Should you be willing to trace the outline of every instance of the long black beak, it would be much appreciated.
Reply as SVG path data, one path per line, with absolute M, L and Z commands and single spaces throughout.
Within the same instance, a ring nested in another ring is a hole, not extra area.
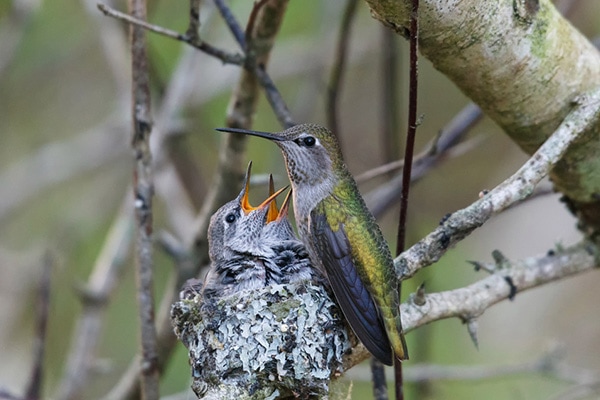
M 235 128 L 216 128 L 216 130 L 221 132 L 238 133 L 255 136 L 265 138 L 270 140 L 279 141 L 284 141 L 285 139 L 272 133 L 258 131 L 250 130 Z

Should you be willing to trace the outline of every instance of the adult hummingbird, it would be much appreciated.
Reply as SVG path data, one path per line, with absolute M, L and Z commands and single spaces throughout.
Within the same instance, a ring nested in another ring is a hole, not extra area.
M 296 222 L 301 239 L 306 245 L 313 263 L 324 270 L 342 311 L 355 333 L 372 355 L 385 364 L 392 365 L 395 359 L 400 361 L 409 358 L 401 324 L 399 290 L 399 283 L 395 275 L 392 256 L 383 235 L 361 196 L 353 179 L 344 162 L 340 147 L 334 135 L 326 128 L 313 124 L 301 124 L 279 133 L 271 133 L 230 128 L 216 129 L 220 131 L 253 135 L 271 140 L 282 150 L 292 187 Z
M 273 260 L 274 252 L 260 237 L 267 222 L 267 216 L 270 204 L 285 188 L 273 193 L 257 207 L 251 206 L 248 199 L 251 168 L 250 162 L 246 175 L 244 187 L 238 196 L 218 209 L 211 218 L 208 231 L 209 251 L 211 266 L 203 284 L 203 294 L 205 298 L 221 297 L 241 291 L 262 288 L 273 283 L 280 283 L 282 278 L 280 269 Z

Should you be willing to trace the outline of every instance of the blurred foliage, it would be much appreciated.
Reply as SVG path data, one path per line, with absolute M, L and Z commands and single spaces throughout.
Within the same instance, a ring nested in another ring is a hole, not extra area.
M 131 172 L 129 137 L 122 137 L 123 148 L 91 171 L 83 165 L 68 179 L 54 182 L 1 212 L 0 257 L 4 265 L 0 270 L 0 355 L 0 385 L 20 393 L 27 380 L 32 342 L 32 302 L 44 250 L 49 249 L 57 258 L 52 287 L 52 309 L 46 361 L 46 395 L 52 396 L 61 377 L 75 321 L 81 309 L 73 286 L 86 281 L 123 197 L 127 195 Z M 0 27 L 11 25 L 15 51 L 2 53 L 7 65 L 0 73 L 0 198 L 23 189 L 25 182 L 37 182 L 41 169 L 52 168 L 61 160 L 43 159 L 38 169 L 15 175 L 14 165 L 29 162 L 38 152 L 69 141 L 119 115 L 128 114 L 118 97 L 130 88 L 121 87 L 102 44 L 101 33 L 107 22 L 91 3 L 60 0 L 28 1 L 27 13 L 13 11 L 27 1 L 0 1 Z M 343 2 L 291 1 L 269 68 L 297 121 L 322 122 L 328 74 Z M 483 120 L 470 135 L 484 138 L 482 145 L 465 155 L 446 161 L 415 186 L 410 205 L 409 238 L 412 243 L 431 230 L 445 214 L 471 203 L 481 189 L 492 187 L 520 165 L 524 157 L 490 120 Z M 380 136 L 380 24 L 371 18 L 363 2 L 353 28 L 349 67 L 341 95 L 340 114 L 344 152 L 351 171 L 357 174 L 380 164 L 383 156 Z M 178 129 L 177 148 L 187 150 L 206 189 L 214 172 L 220 137 L 212 128 L 223 125 L 229 96 L 237 75 L 228 75 L 235 67 L 220 67 L 220 62 L 198 53 L 202 66 L 198 75 L 187 78 L 198 94 L 210 87 L 211 95 L 195 98 L 177 112 L 183 123 Z M 408 335 L 411 359 L 406 368 L 415 362 L 467 365 L 505 364 L 536 359 L 543 351 L 545 341 L 560 333 L 539 333 L 536 347 L 513 344 L 519 339 L 482 329 L 481 352 L 476 352 L 461 321 L 451 320 L 430 325 Z M 137 350 L 137 322 L 132 265 L 130 260 L 108 307 L 98 354 L 99 365 L 84 398 L 97 398 L 116 382 Z M 525 229 L 511 224 L 505 230 L 494 224 L 481 239 L 470 239 L 437 264 L 403 285 L 404 299 L 424 280 L 430 292 L 464 286 L 478 278 L 464 259 L 484 257 L 497 247 L 505 248 L 504 240 Z M 524 376 L 471 382 L 434 382 L 427 387 L 428 398 L 546 399 L 565 385 L 541 376 Z M 469 101 L 424 59 L 420 61 L 419 112 L 423 114 L 417 145 L 420 149 Z M 148 35 L 153 83 L 153 106 L 157 110 L 184 53 L 183 44 L 152 34 Z M 187 26 L 188 2 L 151 0 L 148 19 L 157 24 L 183 32 Z M 282 159 L 274 145 L 250 139 L 247 158 L 255 161 L 255 172 L 277 174 L 279 186 L 286 182 Z M 179 345 L 161 384 L 164 395 L 179 392 L 189 387 L 189 369 L 184 347 Z M 209 42 L 236 51 L 237 47 L 210 3 L 202 7 L 202 37 Z M 598 20 L 598 2 L 580 1 L 572 16 L 589 36 L 597 34 Z M 172 260 L 156 250 L 156 299 L 160 299 L 172 267 Z M 265 100 L 261 99 L 255 122 L 256 130 L 278 130 L 277 121 Z M 538 227 L 552 237 L 541 241 L 545 247 L 571 233 L 573 221 L 565 216 L 554 228 Z M 402 67 L 400 88 L 402 100 L 398 110 L 405 125 L 406 103 L 406 42 L 399 40 Z M 519 318 L 509 303 L 501 314 L 491 309 L 482 319 L 482 325 L 500 315 L 492 327 L 514 323 L 500 318 Z M 156 199 L 155 231 L 172 230 L 161 198 Z M 396 209 L 392 209 L 380 220 L 391 244 L 395 242 Z M 352 399 L 371 398 L 371 388 L 367 376 L 352 385 Z M 236 0 L 230 3 L 240 22 L 246 19 L 252 2 Z M 544 251 L 524 244 L 525 250 L 514 250 L 510 257 Z M 378 179 L 360 186 L 366 192 L 384 181 Z M 416 398 L 415 386 L 408 384 L 407 398 Z M 350 386 L 341 382 L 336 390 L 344 395 Z M 551 211 L 565 213 L 553 198 Z M 205 71 L 219 71 L 213 75 L 201 74 Z M 525 237 L 540 235 L 536 230 Z M 127 28 L 119 24 L 123 36 Z M 128 78 L 130 71 L 119 71 Z

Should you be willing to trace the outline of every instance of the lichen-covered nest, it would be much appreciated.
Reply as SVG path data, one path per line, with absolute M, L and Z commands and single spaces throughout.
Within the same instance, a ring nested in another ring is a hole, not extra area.
M 341 312 L 323 287 L 306 282 L 291 284 L 270 286 L 258 291 L 246 291 L 215 300 L 204 301 L 200 294 L 190 299 L 181 300 L 173 305 L 171 315 L 175 333 L 188 349 L 192 368 L 193 388 L 199 398 L 273 399 L 278 398 L 327 398 L 330 378 L 341 373 L 343 356 L 351 347 Z

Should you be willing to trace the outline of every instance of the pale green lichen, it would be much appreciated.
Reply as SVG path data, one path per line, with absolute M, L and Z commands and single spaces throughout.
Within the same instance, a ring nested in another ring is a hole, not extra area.
M 327 396 L 331 377 L 342 372 L 342 357 L 351 347 L 341 313 L 324 288 L 307 282 L 297 284 L 269 286 L 259 291 L 243 292 L 205 304 L 199 294 L 194 300 L 183 300 L 174 304 L 171 312 L 175 333 L 188 349 L 193 379 L 192 387 L 200 398 L 207 394 L 220 393 L 227 398 L 250 399 L 278 398 L 285 395 L 293 395 L 305 398 L 323 398 Z

